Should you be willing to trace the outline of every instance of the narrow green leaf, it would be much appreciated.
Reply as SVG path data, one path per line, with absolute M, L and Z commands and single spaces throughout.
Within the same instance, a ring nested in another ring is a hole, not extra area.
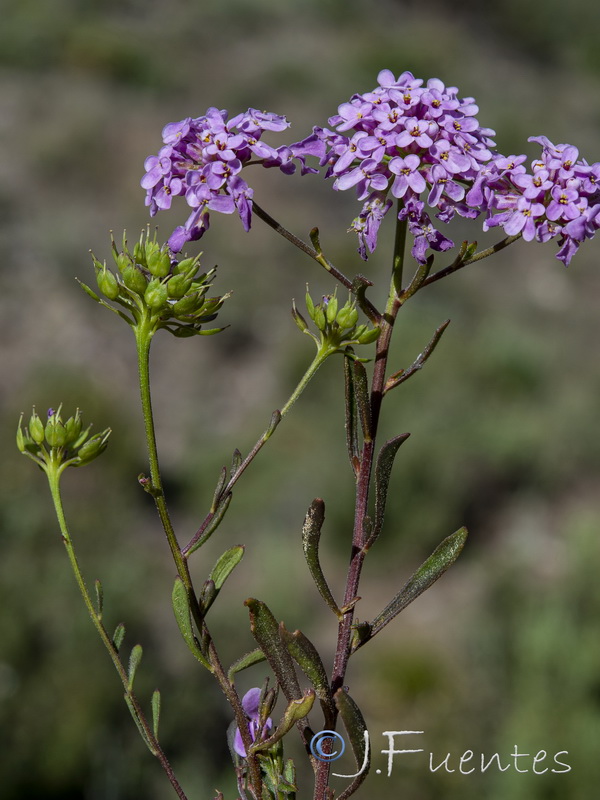
M 175 615 L 181 634 L 189 649 L 198 661 L 204 665 L 208 670 L 212 672 L 212 667 L 204 655 L 196 638 L 193 631 L 188 594 L 186 589 L 179 575 L 175 580 L 172 596 L 172 602 Z
M 404 433 L 389 440 L 382 446 L 377 459 L 375 471 L 375 516 L 373 530 L 367 544 L 367 549 L 371 546 L 380 534 L 382 528 L 387 498 L 389 483 L 394 460 L 399 447 L 405 442 L 410 435 L 409 433 Z
M 365 441 L 371 441 L 372 437 L 372 423 L 367 374 L 364 365 L 356 359 L 353 365 L 353 374 L 356 400 L 358 412 Z
M 122 644 L 123 640 L 125 636 L 125 627 L 123 623 L 119 623 L 116 628 L 113 635 L 112 640 L 114 646 L 117 653 L 118 653 Z
M 467 538 L 467 529 L 463 527 L 445 539 L 413 575 L 389 604 L 371 623 L 371 638 L 420 595 L 434 584 L 456 560 L 463 548 Z M 364 643 L 368 639 L 364 639 L 353 648 L 353 652 Z
M 227 470 L 224 465 L 221 470 L 217 484 L 214 492 L 213 499 L 211 506 L 211 511 L 214 512 L 218 508 L 222 493 L 225 487 L 227 479 Z
M 133 686 L 135 675 L 141 661 L 143 653 L 142 645 L 137 644 L 133 648 L 130 655 L 128 669 L 128 687 L 130 691 Z
M 133 702 L 129 695 L 125 693 L 124 698 L 131 714 L 138 728 L 139 733 L 149 749 L 154 756 L 158 756 L 158 751 L 150 739 L 144 727 Z
M 350 462 L 356 476 L 358 472 L 360 455 L 358 440 L 358 420 L 357 413 L 356 396 L 354 384 L 353 359 L 348 355 L 344 355 L 345 397 L 345 425 L 347 449 Z M 351 347 L 346 350 L 351 352 Z
M 234 451 L 232 458 L 232 464 L 230 470 L 230 480 L 238 470 L 243 460 L 241 452 L 236 448 Z
M 232 494 L 230 491 L 225 497 L 220 500 L 216 511 L 210 522 L 207 526 L 202 535 L 186 553 L 187 556 L 199 549 L 210 537 L 219 526 L 227 511 L 232 498 Z
M 338 800 L 344 800 L 352 795 L 364 780 L 368 773 L 370 765 L 370 756 L 368 738 L 365 734 L 367 727 L 363 716 L 358 706 L 344 688 L 339 688 L 334 695 L 334 701 L 339 712 L 349 737 L 351 746 L 356 763 L 357 771 L 361 772 L 339 796 Z
M 102 619 L 103 605 L 103 588 L 100 580 L 96 579 L 95 581 L 96 603 L 97 616 L 100 621 Z
M 301 699 L 302 695 L 292 659 L 279 634 L 279 627 L 272 613 L 265 603 L 250 597 L 244 604 L 249 608 L 251 628 L 252 633 L 270 665 L 284 694 L 289 701 Z
M 264 438 L 265 442 L 271 436 L 281 421 L 282 418 L 280 410 L 275 410 L 272 414 L 267 430 L 265 431 Z
M 301 631 L 297 630 L 292 633 L 281 622 L 280 627 L 280 635 L 288 650 L 312 684 L 321 703 L 326 720 L 325 727 L 329 727 L 333 720 L 334 712 L 327 673 L 318 652 L 312 643 Z
M 243 559 L 245 548 L 241 545 L 237 545 L 229 549 L 222 554 L 211 571 L 209 578 L 214 582 L 217 591 L 221 589 L 225 581 L 237 565 Z
M 304 521 L 302 533 L 303 549 L 308 566 L 314 581 L 322 597 L 337 617 L 341 620 L 342 614 L 334 599 L 321 568 L 319 557 L 319 542 L 325 514 L 325 506 L 322 499 L 317 498 L 312 503 L 308 510 Z
M 160 692 L 157 688 L 153 693 L 151 701 L 152 714 L 153 722 L 153 730 L 155 738 L 158 739 L 158 734 L 160 718 L 161 704 L 161 696 Z
M 287 707 L 281 720 L 273 734 L 266 739 L 255 743 L 251 749 L 252 754 L 262 751 L 267 750 L 283 738 L 293 726 L 297 722 L 305 718 L 312 708 L 315 698 L 315 692 L 311 689 L 306 690 L 301 698 L 289 702 Z
M 228 672 L 228 679 L 231 684 L 235 681 L 233 679 L 235 674 L 256 664 L 265 661 L 266 657 L 260 648 L 258 648 L 244 655 L 232 664 Z

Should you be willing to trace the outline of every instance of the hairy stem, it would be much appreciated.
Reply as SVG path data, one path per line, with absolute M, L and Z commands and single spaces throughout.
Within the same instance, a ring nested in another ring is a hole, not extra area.
M 343 686 L 350 655 L 352 628 L 355 605 L 352 601 L 357 597 L 362 568 L 366 554 L 366 540 L 365 519 L 368 513 L 371 476 L 373 468 L 376 438 L 385 384 L 389 349 L 395 320 L 401 305 L 400 298 L 407 223 L 398 221 L 394 249 L 390 290 L 378 340 L 370 394 L 371 428 L 364 439 L 356 487 L 354 524 L 351 554 L 344 597 L 344 606 L 350 606 L 339 623 L 336 651 L 331 679 L 331 690 L 333 694 Z M 321 760 L 318 765 L 315 785 L 314 800 L 326 800 L 328 790 L 329 764 Z
M 100 615 L 96 610 L 85 583 L 66 523 L 59 486 L 60 470 L 49 468 L 47 474 L 51 493 L 65 548 L 77 583 L 89 614 L 96 629 L 109 654 L 123 685 L 126 697 L 134 710 L 147 740 L 151 747 L 151 752 L 156 756 L 178 796 L 182 800 L 188 799 L 175 776 L 172 768 L 144 714 L 137 698 L 130 688 L 128 674 L 108 633 L 101 619 Z

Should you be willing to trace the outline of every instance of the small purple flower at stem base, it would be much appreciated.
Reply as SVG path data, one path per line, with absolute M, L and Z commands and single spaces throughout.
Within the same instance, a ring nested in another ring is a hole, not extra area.
M 265 739 L 273 726 L 272 719 L 268 718 L 262 727 L 260 723 L 259 703 L 261 694 L 261 688 L 252 688 L 246 693 L 242 699 L 242 706 L 248 717 L 248 727 L 252 741 L 253 742 L 259 739 Z M 247 757 L 246 751 L 239 728 L 236 728 L 233 745 L 235 752 L 243 758 Z

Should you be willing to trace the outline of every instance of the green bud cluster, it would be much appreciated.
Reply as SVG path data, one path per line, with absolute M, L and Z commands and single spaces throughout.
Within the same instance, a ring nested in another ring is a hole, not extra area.
M 319 336 L 312 333 L 306 320 L 300 313 L 294 303 L 292 309 L 292 315 L 299 329 L 313 338 L 319 348 L 327 348 L 334 351 L 342 351 L 347 345 L 365 345 L 376 341 L 380 332 L 379 327 L 371 327 L 367 324 L 358 324 L 359 317 L 356 302 L 350 299 L 340 308 L 336 294 L 324 296 L 321 303 L 315 305 L 307 288 L 306 299 L 306 306 L 308 313 L 318 330 Z
M 21 453 L 30 457 L 46 471 L 50 468 L 63 468 L 67 466 L 79 467 L 89 463 L 105 450 L 111 430 L 107 429 L 100 433 L 90 436 L 91 425 L 83 429 L 81 414 L 78 408 L 75 415 L 63 421 L 61 414 L 61 405 L 57 410 L 49 409 L 46 422 L 39 417 L 34 407 L 28 425 L 23 426 L 23 414 L 20 418 L 16 436 L 17 446 Z
M 139 240 L 130 252 L 124 233 L 121 250 L 112 238 L 112 255 L 117 268 L 115 273 L 92 255 L 98 288 L 105 298 L 122 306 L 129 314 L 110 306 L 86 285 L 82 284 L 87 293 L 97 301 L 115 311 L 133 327 L 149 321 L 153 331 L 163 327 L 178 337 L 189 337 L 197 334 L 208 335 L 218 332 L 224 328 L 206 330 L 201 327 L 216 318 L 218 312 L 228 295 L 217 297 L 207 297 L 216 269 L 203 273 L 200 269 L 200 255 L 178 261 L 172 254 L 167 246 L 158 242 L 155 234 L 151 238 L 149 228 L 142 232 Z

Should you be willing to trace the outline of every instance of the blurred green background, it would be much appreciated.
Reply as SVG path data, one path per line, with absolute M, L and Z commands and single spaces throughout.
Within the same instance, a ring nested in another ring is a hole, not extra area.
M 535 154 L 526 137 L 543 133 L 556 142 L 571 141 L 591 162 L 598 158 L 600 66 L 598 6 L 586 0 L 502 3 L 356 0 L 254 1 L 2 0 L 0 31 L 0 440 L 0 783 L 2 800 L 156 800 L 173 796 L 165 777 L 142 744 L 122 700 L 118 679 L 85 614 L 59 538 L 43 476 L 13 446 L 19 411 L 64 404 L 114 431 L 108 453 L 91 467 L 65 475 L 63 485 L 72 532 L 88 580 L 103 579 L 107 624 L 126 622 L 128 646 L 140 641 L 146 648 L 137 687 L 147 699 L 157 684 L 163 692 L 162 740 L 190 800 L 213 798 L 215 786 L 236 797 L 224 735 L 231 716 L 225 702 L 184 648 L 168 603 L 174 571 L 151 504 L 135 479 L 145 467 L 132 335 L 82 293 L 73 279 L 93 280 L 88 248 L 102 258 L 109 256 L 108 230 L 137 232 L 148 221 L 139 182 L 145 156 L 158 150 L 162 125 L 216 105 L 237 112 L 253 105 L 287 115 L 294 127 L 281 141 L 300 139 L 354 92 L 370 90 L 381 67 L 444 80 L 478 99 L 481 123 L 496 129 L 500 151 Z M 442 537 L 467 523 L 471 540 L 456 566 L 354 659 L 347 677 L 350 691 L 362 707 L 373 737 L 374 766 L 385 770 L 383 730 L 424 730 L 424 736 L 396 746 L 423 747 L 426 754 L 398 757 L 392 777 L 372 774 L 358 798 L 588 800 L 600 780 L 600 581 L 600 477 L 598 324 L 598 242 L 585 246 L 567 271 L 554 257 L 555 247 L 520 244 L 423 292 L 403 312 L 391 361 L 396 370 L 410 362 L 445 318 L 453 322 L 426 369 L 386 401 L 383 435 L 412 431 L 394 470 L 386 529 L 365 568 L 360 617 L 376 614 Z M 332 290 L 326 276 L 257 220 L 247 236 L 236 218 L 214 218 L 202 245 L 206 267 L 219 263 L 218 290 L 235 289 L 220 318 L 232 326 L 220 336 L 186 342 L 159 335 L 153 352 L 156 416 L 166 484 L 181 539 L 191 536 L 208 506 L 219 470 L 235 446 L 247 453 L 275 408 L 282 405 L 313 353 L 289 316 L 290 299 Z M 335 625 L 307 576 L 298 536 L 305 510 L 316 495 L 327 501 L 323 562 L 338 593 L 343 584 L 352 519 L 352 478 L 344 447 L 341 361 L 329 361 L 238 487 L 225 524 L 191 564 L 199 585 L 223 549 L 244 542 L 247 556 L 211 615 L 225 662 L 252 647 L 243 600 L 251 594 L 265 600 L 290 629 L 301 627 L 331 663 Z M 360 263 L 347 228 L 358 207 L 350 192 L 335 195 L 320 177 L 289 177 L 261 169 L 251 178 L 258 202 L 301 236 L 318 223 L 327 254 L 350 275 L 363 271 L 376 285 L 373 298 L 380 300 L 387 284 L 391 222 L 369 264 Z M 518 764 L 530 772 L 430 773 L 427 758 L 472 751 L 508 758 L 515 746 L 532 756 Z M 568 750 L 569 774 L 532 774 L 533 756 Z M 181 203 L 157 221 L 165 235 L 187 215 Z M 242 689 L 261 683 L 266 671 L 258 667 L 239 679 Z M 454 239 L 478 236 L 476 224 L 454 228 Z M 300 797 L 308 797 L 309 776 L 302 775 Z M 337 772 L 353 771 L 344 758 Z

